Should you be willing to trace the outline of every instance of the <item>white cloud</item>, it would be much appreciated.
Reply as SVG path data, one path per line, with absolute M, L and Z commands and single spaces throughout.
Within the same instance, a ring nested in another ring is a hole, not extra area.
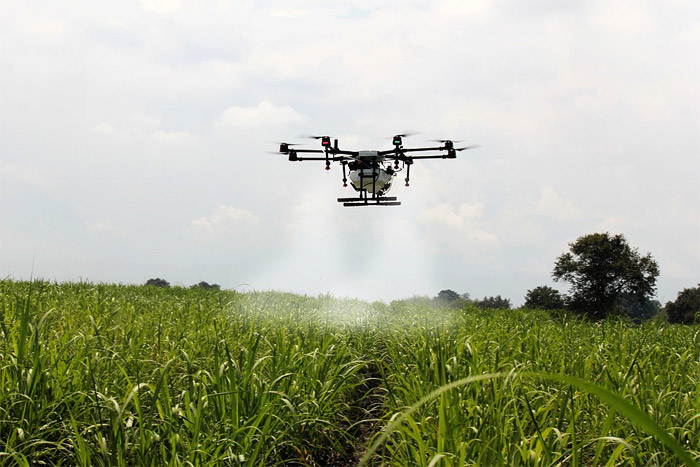
M 153 130 L 160 127 L 162 119 L 160 116 L 140 114 L 135 114 L 130 118 L 130 122 L 133 127 L 145 130 Z
M 110 122 L 102 122 L 92 127 L 92 131 L 99 134 L 114 136 L 125 139 L 130 139 L 147 137 L 157 131 L 161 123 L 161 118 L 157 116 L 140 114 L 134 114 L 118 123 Z
M 672 42 L 676 45 L 689 45 L 695 47 L 700 41 L 700 22 L 696 22 L 685 29 L 679 31 L 673 36 Z
M 123 227 L 114 223 L 113 221 L 105 219 L 92 222 L 87 225 L 87 230 L 90 232 L 100 233 L 104 233 L 121 234 L 126 232 L 126 229 Z
M 45 168 L 35 164 L 23 164 L 10 163 L 6 164 L 0 164 L 0 180 L 4 180 L 12 182 L 17 182 L 34 186 L 35 187 L 41 189 L 47 188 L 50 177 Z
M 32 16 L 34 17 L 24 19 L 20 18 L 15 24 L 15 29 L 22 34 L 28 36 L 33 36 L 44 37 L 50 40 L 54 40 L 62 38 L 70 29 L 70 25 L 65 21 L 55 17 L 42 17 Z
M 219 125 L 223 127 L 252 128 L 256 128 L 270 126 L 283 126 L 292 123 L 301 122 L 304 118 L 290 106 L 286 105 L 277 106 L 267 101 L 263 101 L 255 106 L 249 107 L 233 106 L 229 107 L 222 112 L 219 119 Z
M 484 254 L 486 250 L 498 247 L 501 243 L 497 235 L 487 231 L 478 225 L 478 220 L 482 215 L 484 206 L 480 203 L 470 204 L 464 203 L 458 206 L 446 203 L 442 203 L 430 208 L 421 210 L 417 218 L 419 222 L 425 226 L 425 237 L 424 242 L 428 247 L 433 246 L 438 251 L 446 251 L 457 252 L 465 257 L 487 259 Z
M 171 132 L 160 130 L 154 132 L 151 136 L 155 141 L 167 144 L 180 144 L 192 141 L 196 139 L 196 135 L 184 131 L 180 132 Z
M 224 228 L 233 227 L 237 228 L 243 226 L 258 225 L 260 221 L 257 216 L 251 213 L 250 211 L 229 206 L 221 205 L 209 216 L 205 216 L 191 222 L 191 226 L 197 229 L 211 231 Z
M 160 14 L 172 13 L 181 9 L 180 0 L 140 0 L 140 2 L 145 9 L 152 12 Z
M 431 224 L 435 223 L 454 228 L 458 228 L 467 226 L 475 220 L 482 216 L 483 212 L 483 204 L 479 203 L 470 204 L 464 203 L 456 206 L 446 203 L 442 203 L 430 208 L 422 210 L 418 217 L 421 222 Z
M 453 0 L 445 0 L 438 3 L 438 6 L 440 13 L 448 18 L 452 18 L 460 20 L 467 18 L 473 19 L 478 18 L 480 19 L 485 17 L 489 12 L 494 2 L 493 0 L 477 0 L 473 1 Z
M 298 9 L 274 8 L 267 11 L 272 16 L 278 18 L 282 18 L 292 20 L 296 20 L 300 19 L 307 18 L 310 14 L 309 10 L 303 9 Z
M 596 20 L 598 24 L 614 33 L 624 35 L 637 35 L 646 33 L 652 30 L 655 25 L 654 19 L 650 13 L 639 6 L 639 2 L 627 0 L 609 0 L 604 3 L 604 9 L 600 11 Z
M 119 135 L 120 131 L 112 124 L 105 122 L 101 122 L 103 123 L 98 124 L 93 127 L 93 132 L 106 135 Z
M 616 234 L 624 231 L 624 227 L 626 226 L 627 222 L 623 217 L 619 216 L 610 216 L 602 220 L 596 227 L 596 231 L 603 232 L 610 232 Z
M 260 218 L 248 210 L 225 205 L 221 205 L 216 208 L 212 214 L 193 220 L 185 231 L 189 233 L 197 240 L 208 242 L 229 239 L 252 241 L 263 240 L 259 237 L 256 237 L 260 230 L 261 222 Z
M 161 117 L 150 115 L 136 114 L 119 124 L 115 124 L 111 122 L 102 122 L 92 127 L 92 131 L 98 134 L 116 137 L 125 140 L 133 140 L 150 139 L 158 143 L 169 144 L 180 144 L 190 142 L 196 139 L 197 135 L 187 131 L 172 131 L 161 129 Z
M 555 219 L 560 220 L 568 220 L 575 219 L 581 216 L 579 209 L 571 202 L 565 199 L 560 195 L 550 186 L 546 186 L 541 189 L 540 198 L 535 208 L 535 213 Z

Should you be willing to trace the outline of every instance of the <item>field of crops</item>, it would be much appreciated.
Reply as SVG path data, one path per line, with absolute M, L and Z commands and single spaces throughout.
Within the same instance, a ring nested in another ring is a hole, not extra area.
M 228 291 L 3 280 L 0 286 L 0 465 L 398 465 L 693 465 L 700 461 L 700 328 L 651 322 L 639 325 L 613 320 L 595 323 L 528 310 L 443 309 L 409 301 L 388 304 L 270 292 L 244 293 Z

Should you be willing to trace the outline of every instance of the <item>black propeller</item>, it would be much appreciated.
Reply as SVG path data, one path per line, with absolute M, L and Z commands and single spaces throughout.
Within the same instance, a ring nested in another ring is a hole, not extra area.
M 456 148 L 453 150 L 458 151 L 462 151 L 468 149 L 477 148 L 481 146 L 477 144 L 473 145 L 467 146 L 466 147 Z
M 298 135 L 303 138 L 316 139 L 331 138 L 331 136 L 327 135 L 312 135 L 305 134 L 301 135 Z
M 305 135 L 301 136 L 303 137 L 320 140 L 323 147 L 330 147 L 331 145 L 331 137 L 326 135 L 322 136 L 314 135 Z
M 438 142 L 444 144 L 445 149 L 450 150 L 461 151 L 467 149 L 476 148 L 481 146 L 478 145 L 470 145 L 465 147 L 459 148 L 454 148 L 454 143 L 458 143 L 464 141 L 462 140 L 457 140 L 439 139 L 435 139 L 437 140 L 432 140 L 430 141 Z

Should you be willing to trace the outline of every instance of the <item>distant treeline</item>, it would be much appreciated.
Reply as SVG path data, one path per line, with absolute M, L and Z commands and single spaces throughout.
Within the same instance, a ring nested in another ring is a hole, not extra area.
M 641 256 L 636 248 L 629 246 L 623 235 L 611 235 L 607 232 L 586 235 L 569 244 L 570 250 L 557 258 L 551 275 L 554 281 L 562 281 L 570 284 L 569 294 L 563 294 L 546 284 L 527 291 L 524 307 L 533 309 L 554 310 L 565 310 L 594 319 L 602 319 L 611 315 L 626 316 L 636 321 L 658 318 L 665 319 L 673 323 L 700 323 L 700 286 L 682 290 L 675 301 L 663 305 L 652 298 L 656 290 L 656 280 L 659 274 L 659 266 L 649 253 Z M 432 300 L 458 308 L 469 305 L 485 308 L 511 309 L 510 300 L 497 296 L 472 301 L 468 293 L 461 294 L 449 289 L 440 291 Z
M 145 285 L 153 286 L 157 287 L 166 288 L 170 287 L 170 283 L 167 280 L 159 278 L 151 278 L 146 281 Z M 204 281 L 202 281 L 197 284 L 192 285 L 190 288 L 196 288 L 207 289 L 220 290 L 220 284 L 210 284 Z
M 685 289 L 679 293 L 676 300 L 667 302 L 664 307 L 658 300 L 647 300 L 640 302 L 631 294 L 621 294 L 609 315 L 626 316 L 636 321 L 641 321 L 651 319 L 664 319 L 672 323 L 691 324 L 700 322 L 700 287 Z M 415 302 L 432 302 L 441 306 L 448 306 L 454 308 L 461 308 L 472 306 L 483 309 L 512 309 L 510 299 L 503 298 L 499 295 L 480 299 L 471 299 L 468 293 L 461 294 L 449 289 L 441 290 L 434 298 L 417 296 L 408 300 Z M 549 286 L 540 286 L 526 292 L 524 307 L 530 309 L 570 311 L 581 315 L 576 309 L 571 306 L 568 296 L 563 294 Z
M 557 258 L 551 276 L 553 280 L 565 282 L 570 285 L 569 293 L 563 294 L 548 285 L 540 285 L 526 292 L 524 308 L 547 310 L 561 310 L 597 320 L 612 316 L 626 316 L 638 322 L 650 319 L 665 319 L 672 323 L 700 324 L 700 285 L 682 290 L 675 301 L 663 305 L 653 298 L 656 290 L 656 280 L 660 272 L 658 265 L 649 252 L 643 256 L 628 244 L 623 235 L 612 235 L 606 232 L 584 235 L 568 245 L 570 249 Z M 440 306 L 459 308 L 473 306 L 484 309 L 511 309 L 512 305 L 510 299 L 500 296 L 486 296 L 481 299 L 472 299 L 468 293 L 458 293 L 450 289 L 443 289 L 434 297 L 413 297 L 408 301 L 419 302 L 431 302 Z M 167 280 L 153 277 L 145 285 L 166 288 L 171 286 Z M 219 285 L 201 281 L 190 288 L 221 290 Z

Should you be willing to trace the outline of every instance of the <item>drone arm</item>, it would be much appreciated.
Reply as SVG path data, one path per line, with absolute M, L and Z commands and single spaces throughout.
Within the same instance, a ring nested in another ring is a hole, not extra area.
M 401 150 L 402 152 L 406 152 L 437 151 L 441 151 L 450 149 L 444 146 L 443 146 L 441 147 L 434 147 L 412 148 L 402 148 Z
M 308 149 L 294 149 L 287 152 L 302 153 L 322 153 L 326 152 L 322 150 Z
M 446 151 L 446 154 L 437 155 L 413 156 L 409 156 L 413 159 L 437 159 L 441 158 L 446 159 L 452 159 L 456 158 L 457 154 L 456 153 L 461 151 L 479 147 L 479 145 L 472 145 L 458 148 L 454 148 L 451 143 L 450 144 L 439 148 L 424 148 L 408 149 L 405 151 L 424 151 L 433 150 Z
M 329 157 L 328 159 L 324 157 L 297 157 L 296 160 L 301 161 L 310 160 L 314 160 L 325 161 L 327 160 L 332 162 L 349 160 L 345 157 Z
M 379 155 L 397 161 L 401 161 L 405 162 L 410 159 L 441 158 L 450 158 L 450 148 L 443 146 L 441 147 L 406 148 L 396 148 L 391 150 L 379 151 Z M 420 156 L 407 156 L 406 153 L 413 152 L 442 151 L 446 150 L 448 151 L 448 155 Z
M 355 157 L 359 156 L 359 151 L 354 151 L 342 150 L 335 148 L 332 150 L 332 154 L 337 154 Z
M 448 152 L 447 154 L 440 155 L 436 155 L 416 156 L 411 156 L 410 159 L 439 159 L 456 158 L 456 155 L 453 155 Z
M 308 161 L 310 160 L 325 161 L 327 160 L 331 162 L 341 162 L 349 160 L 353 160 L 355 158 L 349 157 L 345 157 L 341 156 L 339 157 L 335 156 L 327 158 L 325 157 L 300 157 L 296 156 L 293 160 L 298 161 Z

